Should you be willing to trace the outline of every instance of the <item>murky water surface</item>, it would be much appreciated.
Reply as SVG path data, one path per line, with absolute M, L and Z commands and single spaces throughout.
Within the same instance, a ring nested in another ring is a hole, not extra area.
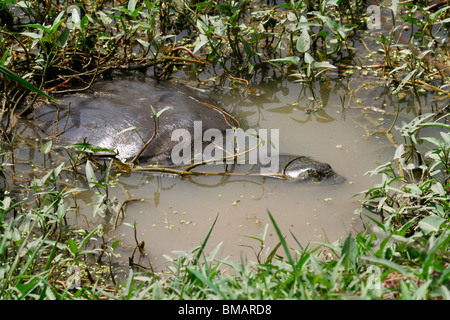
M 361 230 L 362 221 L 354 212 L 361 196 L 353 197 L 359 192 L 371 187 L 380 178 L 363 175 L 368 171 L 389 160 L 395 147 L 383 134 L 371 134 L 379 128 L 389 127 L 393 120 L 393 107 L 386 106 L 387 114 L 360 109 L 364 106 L 384 108 L 376 98 L 376 91 L 360 94 L 359 103 L 343 103 L 342 97 L 347 93 L 328 84 L 318 86 L 314 97 L 299 83 L 273 81 L 273 85 L 261 86 L 242 97 L 234 91 L 214 92 L 216 99 L 221 101 L 221 105 L 240 120 L 244 128 L 278 129 L 280 152 L 288 154 L 307 155 L 328 163 L 339 173 L 347 178 L 346 183 L 335 185 L 322 185 L 314 183 L 293 183 L 272 178 L 208 176 L 184 177 L 136 173 L 122 178 L 109 189 L 110 197 L 117 197 L 119 203 L 129 200 L 124 206 L 125 215 L 119 217 L 116 231 L 112 228 L 115 218 L 115 213 L 107 219 L 92 215 L 92 204 L 95 198 L 95 193 L 83 193 L 76 198 L 79 210 L 69 215 L 70 221 L 84 227 L 92 227 L 100 223 L 104 224 L 109 234 L 121 240 L 123 256 L 129 256 L 136 245 L 136 240 L 145 242 L 146 257 L 141 257 L 140 263 L 144 265 L 151 263 L 156 270 L 165 266 L 164 253 L 175 257 L 174 250 L 188 250 L 201 245 L 217 216 L 217 222 L 208 243 L 207 251 L 222 243 L 221 257 L 231 256 L 234 261 L 239 261 L 242 252 L 251 260 L 255 259 L 254 249 L 259 250 L 259 242 L 246 236 L 260 237 L 265 225 L 270 224 L 265 246 L 272 248 L 279 242 L 266 211 L 270 211 L 279 227 L 293 247 L 297 247 L 288 231 L 293 233 L 304 247 L 310 242 L 332 242 L 356 230 Z M 36 156 L 38 152 L 23 150 L 19 156 L 24 162 Z M 136 223 L 136 237 L 131 226 Z
M 287 81 L 277 81 L 261 75 L 258 85 L 248 87 L 242 82 L 233 82 L 234 90 L 225 86 L 213 89 L 211 93 L 224 109 L 235 116 L 245 128 L 279 130 L 280 153 L 310 156 L 320 161 L 329 163 L 336 172 L 346 177 L 347 181 L 337 185 L 323 185 L 312 183 L 293 183 L 271 178 L 236 176 L 207 176 L 185 177 L 135 173 L 129 176 L 123 176 L 109 187 L 109 196 L 124 204 L 124 214 L 117 218 L 117 228 L 113 227 L 116 217 L 116 212 L 105 218 L 92 215 L 96 193 L 89 191 L 77 195 L 76 208 L 68 214 L 68 222 L 90 229 L 100 224 L 105 225 L 106 235 L 122 241 L 119 249 L 125 261 L 132 254 L 137 242 L 144 241 L 146 256 L 136 257 L 135 262 L 161 270 L 167 263 L 164 255 L 177 256 L 173 251 L 190 250 L 203 242 L 217 217 L 217 220 L 206 248 L 207 253 L 221 243 L 220 257 L 238 261 L 244 253 L 249 260 L 256 260 L 255 252 L 259 251 L 260 242 L 247 236 L 259 238 L 266 225 L 269 225 L 265 246 L 270 251 L 279 241 L 268 214 L 271 213 L 291 247 L 298 248 L 290 233 L 304 246 L 310 243 L 335 241 L 362 228 L 364 222 L 354 213 L 362 196 L 354 196 L 379 182 L 381 177 L 370 177 L 364 173 L 390 160 L 396 148 L 383 132 L 395 119 L 396 107 L 400 108 L 398 123 L 412 119 L 415 115 L 417 102 L 406 88 L 399 96 L 400 103 L 390 94 L 392 90 L 380 77 L 367 69 L 360 71 L 356 77 L 349 76 L 349 68 L 339 62 L 334 76 L 347 75 L 341 81 L 323 80 L 310 86 Z M 16 172 L 29 172 L 31 164 L 55 159 L 57 166 L 60 160 L 52 155 L 44 157 L 38 150 L 25 148 L 16 151 Z M 378 33 L 386 33 L 390 28 L 384 26 L 379 31 L 375 30 L 366 41 L 353 44 L 365 65 L 376 65 L 383 62 L 371 57 L 367 46 L 372 47 Z M 442 101 L 421 93 L 421 104 L 423 114 L 442 105 Z M 83 175 L 74 177 L 68 173 L 67 183 L 88 188 Z M 393 131 L 396 141 L 402 143 L 397 131 Z M 136 225 L 136 233 L 130 224 Z M 44 175 L 38 170 L 38 177 Z

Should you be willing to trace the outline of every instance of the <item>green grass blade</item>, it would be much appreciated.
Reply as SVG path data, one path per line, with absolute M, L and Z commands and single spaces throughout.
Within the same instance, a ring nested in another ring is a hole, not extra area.
M 195 276 L 195 277 L 210 288 L 218 295 L 223 299 L 226 300 L 227 298 L 227 296 L 212 282 L 203 275 L 203 274 L 196 270 L 192 267 L 187 267 L 188 272 Z
M 385 259 L 373 257 L 362 257 L 362 260 L 364 260 L 372 263 L 376 265 L 383 265 L 387 267 L 396 271 L 402 275 L 406 277 L 410 277 L 411 273 L 406 269 L 399 265 L 391 261 Z
M 1 65 L 0 66 L 0 72 L 2 73 L 10 79 L 15 81 L 24 87 L 47 98 L 51 100 L 56 101 L 55 99 L 48 95 L 44 92 L 19 76 L 10 70 L 5 67 Z
M 217 214 L 209 231 L 201 246 L 199 251 L 195 259 L 194 264 L 198 264 L 197 263 L 201 255 L 202 254 L 208 240 L 215 225 L 218 217 L 218 214 Z
M 267 212 L 275 229 L 278 236 L 283 247 L 289 262 L 291 265 L 295 274 L 296 276 L 297 274 L 297 270 L 296 270 L 294 261 L 291 255 L 287 244 L 282 234 L 269 210 L 267 210 Z

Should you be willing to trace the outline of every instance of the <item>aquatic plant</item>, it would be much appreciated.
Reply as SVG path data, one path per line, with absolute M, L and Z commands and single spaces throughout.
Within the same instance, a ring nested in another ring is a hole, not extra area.
M 397 150 L 392 161 L 373 170 L 371 174 L 381 175 L 382 183 L 362 193 L 365 197 L 357 214 L 368 216 L 370 224 L 366 229 L 354 235 L 350 234 L 336 243 L 309 243 L 304 247 L 290 231 L 290 235 L 298 248 L 291 248 L 270 212 L 268 214 L 279 240 L 274 248 L 266 248 L 267 224 L 260 236 L 247 235 L 247 239 L 257 242 L 255 261 L 246 256 L 239 262 L 219 257 L 220 245 L 207 253 L 205 247 L 214 230 L 215 220 L 200 246 L 173 257 L 165 256 L 171 263 L 167 272 L 157 273 L 130 260 L 132 267 L 127 269 L 127 277 L 117 277 L 124 272 L 115 266 L 115 250 L 120 242 L 105 238 L 104 226 L 100 225 L 92 230 L 74 229 L 67 224 L 65 217 L 73 208 L 70 200 L 84 189 L 70 188 L 60 183 L 64 171 L 70 169 L 63 163 L 34 180 L 28 195 L 32 202 L 19 195 L 4 193 L 0 200 L 0 299 L 7 299 L 346 299 L 350 298 L 369 299 L 450 299 L 449 284 L 449 198 L 450 136 L 444 130 L 439 137 L 422 137 L 417 134 L 421 129 L 432 126 L 448 130 L 448 124 L 443 123 L 444 117 L 430 122 L 431 115 L 424 115 L 398 128 L 405 138 L 405 145 Z M 91 186 L 106 191 L 110 165 L 106 166 L 102 180 L 96 177 L 90 164 L 86 161 L 86 176 Z M 100 192 L 92 211 L 112 216 L 111 212 L 99 208 L 111 204 L 107 193 Z M 419 151 L 417 147 L 421 139 L 430 143 L 426 149 Z M 143 254 L 145 250 L 136 237 L 136 246 Z M 425 155 L 425 161 L 419 165 L 413 164 Z
M 27 113 L 39 99 L 88 89 L 98 78 L 119 71 L 151 72 L 155 77 L 169 78 L 180 68 L 211 83 L 227 80 L 232 88 L 239 88 L 236 83 L 245 84 L 244 90 L 251 92 L 251 80 L 268 75 L 291 75 L 290 79 L 299 80 L 299 91 L 310 89 L 315 82 L 345 76 L 356 70 L 375 70 L 373 78 L 381 81 L 392 95 L 412 93 L 416 99 L 417 115 L 422 114 L 421 91 L 427 90 L 434 93 L 441 106 L 435 114 L 448 112 L 448 38 L 449 7 L 445 1 L 430 5 L 415 5 L 405 2 L 391 7 L 382 29 L 367 31 L 367 10 L 365 1 L 292 1 L 271 5 L 256 1 L 150 1 L 102 2 L 85 0 L 61 5 L 54 2 L 6 1 L 0 2 L 0 77 L 1 169 L 0 224 L 0 299 L 145 299 L 348 299 L 449 299 L 449 194 L 450 152 L 447 114 L 430 123 L 431 115 L 424 115 L 398 128 L 404 140 L 395 153 L 393 160 L 371 171 L 371 175 L 381 175 L 381 183 L 361 193 L 365 197 L 357 214 L 369 217 L 370 228 L 332 244 L 327 243 L 302 246 L 290 232 L 298 248 L 289 248 L 283 232 L 269 213 L 280 242 L 275 248 L 265 251 L 267 226 L 261 236 L 247 236 L 258 244 L 255 263 L 244 259 L 240 263 L 218 258 L 219 245 L 208 254 L 203 250 L 214 228 L 213 224 L 202 245 L 169 260 L 173 263 L 168 274 L 156 274 L 131 261 L 126 280 L 118 279 L 113 263 L 118 242 L 106 237 L 102 226 L 88 230 L 68 226 L 65 215 L 75 208 L 77 193 L 85 190 L 61 182 L 65 173 L 83 171 L 89 187 L 99 192 L 92 206 L 93 212 L 116 222 L 124 207 L 108 194 L 112 163 L 96 162 L 94 154 L 101 150 L 84 142 L 74 146 L 68 160 L 50 168 L 37 169 L 35 180 L 21 186 L 23 195 L 6 183 L 9 174 L 14 177 L 15 118 Z M 421 136 L 422 129 L 433 126 L 443 130 L 438 136 Z M 51 143 L 44 143 L 40 151 L 48 156 L 53 152 Z M 367 51 L 362 54 L 353 48 L 358 45 Z M 342 98 L 342 109 L 349 99 Z M 136 238 L 136 249 L 143 250 Z M 324 105 L 305 111 L 314 112 Z M 429 143 L 424 151 L 421 143 Z

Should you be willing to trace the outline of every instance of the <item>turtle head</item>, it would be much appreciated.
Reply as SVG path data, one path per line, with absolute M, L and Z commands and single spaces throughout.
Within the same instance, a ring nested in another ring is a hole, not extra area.
M 346 179 L 342 176 L 336 173 L 331 167 L 328 163 L 324 163 L 305 156 L 301 156 L 294 159 L 288 163 L 285 167 L 283 172 L 287 179 L 298 182 L 302 182 L 311 181 L 318 182 L 326 184 L 336 184 L 344 182 Z

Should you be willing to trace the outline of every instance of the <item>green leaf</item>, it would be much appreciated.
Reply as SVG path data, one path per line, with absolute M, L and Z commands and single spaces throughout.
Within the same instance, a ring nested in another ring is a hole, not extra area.
M 56 181 L 56 179 L 59 175 L 64 166 L 65 163 L 64 162 L 62 163 L 52 171 L 52 177 L 53 181 Z
M 58 15 L 54 21 L 52 26 L 50 30 L 48 32 L 52 34 L 56 32 L 58 28 L 65 20 L 65 17 L 64 19 L 62 18 L 65 13 L 65 11 L 61 11 Z
M 116 134 L 119 135 L 129 131 L 136 130 L 136 127 L 132 126 L 133 127 L 129 127 L 122 130 L 118 133 Z
M 164 112 L 172 108 L 171 106 L 166 106 L 166 107 L 160 110 L 156 113 L 156 118 L 159 118 L 163 112 Z
M 67 242 L 68 246 L 69 249 L 72 254 L 75 255 L 77 254 L 78 250 L 77 246 L 75 242 L 72 238 L 69 238 Z
M 343 257 L 346 271 L 350 271 L 354 270 L 356 263 L 357 248 L 356 244 L 356 240 L 349 234 L 345 241 L 343 245 L 342 252 Z
M 414 184 L 406 184 L 405 188 L 408 188 L 413 195 L 421 195 L 422 193 L 422 191 L 419 186 L 418 186 Z
M 426 235 L 427 234 L 431 232 L 435 232 L 438 231 L 441 224 L 445 222 L 445 219 L 441 217 L 437 216 L 428 216 L 419 221 L 419 226 L 423 231 Z
M 305 58 L 304 56 L 305 63 L 309 65 L 313 62 L 314 62 L 314 58 L 307 52 L 305 52 Z
M 327 61 L 323 61 L 321 62 L 316 62 L 314 66 L 315 69 L 321 69 L 319 68 L 330 69 L 336 69 L 336 67 L 328 62 Z
M 128 3 L 127 9 L 132 12 L 134 11 L 136 7 L 136 2 L 138 1 L 134 0 L 130 0 Z
M 450 6 L 445 6 L 447 7 L 444 7 L 435 12 L 434 14 L 430 15 L 431 19 L 434 20 L 445 11 L 449 9 L 450 9 Z M 443 21 L 448 20 L 446 21 L 447 23 L 450 18 L 448 18 L 442 21 L 441 22 L 442 26 L 445 22 Z
M 441 183 L 437 182 L 437 183 L 432 185 L 431 188 L 432 191 L 442 196 L 445 196 L 446 194 L 446 192 L 443 187 Z M 437 208 L 442 208 L 442 207 L 437 205 Z
M 25 25 L 20 25 L 20 27 L 29 28 L 34 28 L 42 30 L 48 33 L 52 30 L 51 29 L 50 27 L 46 27 L 42 25 L 38 24 L 27 24 Z
M 311 45 L 310 37 L 308 32 L 307 32 L 306 28 L 303 28 L 301 34 L 297 40 L 296 47 L 296 48 L 299 52 L 303 53 L 309 50 Z
M 361 259 L 372 263 L 376 265 L 383 265 L 387 267 L 396 271 L 402 275 L 408 278 L 411 274 L 407 269 L 391 261 L 382 258 L 378 258 L 370 256 L 366 257 L 364 255 Z
M 93 170 L 91 163 L 89 160 L 87 160 L 86 165 L 86 177 L 91 188 L 99 183 L 98 182 L 98 181 Z
M 119 244 L 121 240 L 116 240 L 116 241 L 112 243 L 111 247 L 112 249 L 116 249 L 116 248 Z
M 405 151 L 404 145 L 402 144 L 400 144 L 398 148 L 396 150 L 394 154 L 394 158 L 392 159 L 399 159 L 404 155 Z
M 40 39 L 44 36 L 43 35 L 42 33 L 26 32 L 22 32 L 21 34 L 32 38 L 35 39 Z
M 425 300 L 427 296 L 427 292 L 432 282 L 432 281 L 430 278 L 429 280 L 422 284 L 420 286 L 414 294 L 411 299 L 412 300 Z
M 102 195 L 100 194 L 95 198 L 93 208 L 93 214 L 94 218 L 97 214 L 101 217 L 104 218 L 106 217 L 106 213 L 108 209 L 105 203 L 106 195 L 107 194 Z
M 195 53 L 203 47 L 209 41 L 208 37 L 204 34 L 200 33 L 198 38 L 197 41 L 196 45 L 193 51 L 193 53 Z
M 270 33 L 267 32 L 263 33 L 259 33 L 254 35 L 249 39 L 248 40 L 249 43 L 256 43 L 262 39 L 275 36 L 277 34 L 275 33 Z
M 268 62 L 287 63 L 295 65 L 298 65 L 300 58 L 296 56 L 291 56 L 289 57 L 274 59 L 269 60 Z
M 107 185 L 108 184 L 110 171 L 113 163 L 113 161 L 111 160 L 106 167 L 102 181 L 102 185 L 106 187 Z
M 140 39 L 136 39 L 136 41 L 140 43 L 144 48 L 148 48 L 150 45 L 150 43 L 146 41 Z
M 325 38 L 329 35 L 329 31 L 325 29 L 322 29 L 318 34 L 319 37 Z
M 428 141 L 432 143 L 438 147 L 441 147 L 442 143 L 442 141 L 436 138 L 432 137 L 424 137 L 421 139 Z
M 51 150 L 52 146 L 52 142 L 51 140 L 49 141 L 40 148 L 40 152 L 45 153 L 43 154 L 47 154 Z
M 308 30 L 310 26 L 311 27 L 320 27 L 321 25 L 317 23 L 304 21 L 299 21 L 301 22 L 297 23 L 295 31 L 297 30 L 304 29 Z
M 401 82 L 399 85 L 393 92 L 394 95 L 398 94 L 399 92 L 410 78 L 417 72 L 417 69 L 415 69 L 409 73 Z
M 68 38 L 69 38 L 70 33 L 70 29 L 66 27 L 61 33 L 59 37 L 58 37 L 56 41 L 56 45 L 63 48 L 66 46 Z
M 23 283 L 18 283 L 16 286 L 16 288 L 22 295 L 21 299 L 22 298 L 26 297 L 28 293 L 32 292 L 37 286 L 41 284 L 36 277 L 28 281 Z
M 105 153 L 113 155 L 117 155 L 117 152 L 113 150 L 106 148 L 94 146 L 89 143 L 88 143 L 82 142 L 84 143 L 75 143 L 71 145 L 65 147 L 65 148 L 70 149 L 81 149 L 81 150 L 77 152 L 83 153 Z
M 81 249 L 82 248 L 86 245 L 86 244 L 92 237 L 95 233 L 97 233 L 100 227 L 99 225 L 98 227 L 93 230 L 86 236 L 85 237 L 81 242 L 78 247 Z
M 80 25 L 81 20 L 79 12 L 79 8 L 78 8 L 75 6 L 73 6 L 71 12 L 72 24 L 77 27 L 81 26 Z
M 389 72 L 389 75 L 393 74 L 398 71 L 405 69 L 407 66 L 406 62 L 405 64 L 402 65 L 393 69 L 393 70 Z
M 430 52 L 432 52 L 432 50 L 428 50 L 424 51 L 417 56 L 418 59 L 422 60 L 424 56 L 428 54 Z
M 112 25 L 114 21 L 113 18 L 112 18 L 104 13 L 105 12 L 99 11 L 98 10 L 97 15 L 101 17 L 100 18 L 103 24 L 107 25 Z M 118 10 L 120 9 L 116 8 L 114 9 Z

